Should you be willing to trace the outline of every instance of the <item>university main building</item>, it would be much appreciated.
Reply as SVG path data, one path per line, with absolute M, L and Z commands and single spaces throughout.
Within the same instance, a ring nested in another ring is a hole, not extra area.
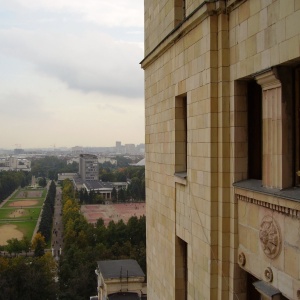
M 300 299 L 300 146 L 299 102 L 300 94 L 300 0 L 206 0 L 145 0 L 145 56 L 141 64 L 145 72 L 146 150 L 147 232 L 147 266 L 148 298 L 152 300 L 249 299 Z

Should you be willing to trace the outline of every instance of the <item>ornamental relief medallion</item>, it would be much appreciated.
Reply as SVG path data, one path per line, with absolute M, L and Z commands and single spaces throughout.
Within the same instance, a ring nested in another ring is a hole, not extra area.
M 279 254 L 281 250 L 281 237 L 279 227 L 277 223 L 273 217 L 271 216 L 266 216 L 262 219 L 260 227 L 259 236 L 259 237 L 263 251 L 268 258 L 272 259 L 276 258 Z

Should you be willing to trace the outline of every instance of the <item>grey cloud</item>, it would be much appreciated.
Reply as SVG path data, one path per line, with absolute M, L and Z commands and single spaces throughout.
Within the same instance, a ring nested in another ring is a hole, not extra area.
M 98 105 L 98 109 L 101 111 L 112 111 L 119 114 L 125 114 L 129 112 L 123 108 L 122 108 L 118 106 L 107 104 L 103 104 L 105 105 Z
M 16 29 L 14 30 L 5 30 L 0 31 L 0 51 L 8 55 L 12 55 L 32 63 L 39 71 L 57 78 L 66 83 L 70 88 L 80 90 L 83 92 L 99 92 L 112 95 L 117 95 L 130 98 L 143 97 L 143 74 L 138 62 L 142 59 L 143 51 L 138 44 L 121 42 L 117 42 L 113 40 L 108 36 L 103 34 L 95 33 L 78 36 L 72 35 L 65 36 L 56 34 L 46 34 L 35 33 Z
M 13 93 L 0 93 L 0 107 L 1 105 L 0 114 L 1 118 L 5 118 L 8 117 L 13 120 L 16 121 L 22 120 L 22 122 L 28 120 L 44 120 L 46 116 L 48 118 L 51 114 L 42 108 L 40 99 L 37 98 L 37 96 L 29 94 L 23 94 L 17 92 Z
M 58 13 L 70 12 L 83 20 L 83 21 L 97 24 L 102 26 L 115 27 L 135 27 L 133 26 L 143 27 L 143 21 L 143 1 L 139 0 L 116 0 L 112 1 L 102 0 L 54 0 L 50 1 L 30 0 L 9 0 L 14 3 L 9 5 L 16 10 L 19 10 L 21 5 L 22 9 L 35 11 L 38 9 L 44 11 Z M 6 6 L 10 4 L 3 4 Z

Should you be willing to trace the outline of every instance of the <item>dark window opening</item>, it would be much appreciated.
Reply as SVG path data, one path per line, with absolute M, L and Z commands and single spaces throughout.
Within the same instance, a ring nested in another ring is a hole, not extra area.
M 175 300 L 187 300 L 187 290 L 188 274 L 187 247 L 187 243 L 178 237 L 176 237 L 175 248 Z
M 248 110 L 248 178 L 262 180 L 262 90 L 259 84 L 257 84 L 255 80 L 251 80 L 253 81 L 249 81 L 247 88 Z
M 295 168 L 294 172 L 295 176 L 295 184 L 296 186 L 300 186 L 300 68 L 297 68 L 295 72 L 295 98 L 294 96 L 295 101 L 295 105 L 294 109 L 295 113 L 295 126 L 294 124 L 295 132 L 295 139 L 294 137 L 295 143 L 294 149 L 295 155 Z
M 258 279 L 250 274 L 251 273 L 247 273 L 247 300 L 261 299 L 261 295 L 255 288 L 253 284 L 254 282 L 258 281 Z
M 174 0 L 174 25 L 175 27 L 185 19 L 186 15 L 186 1 L 184 0 Z
M 187 172 L 187 98 L 184 94 L 184 96 L 180 96 L 175 98 L 175 173 L 183 172 Z

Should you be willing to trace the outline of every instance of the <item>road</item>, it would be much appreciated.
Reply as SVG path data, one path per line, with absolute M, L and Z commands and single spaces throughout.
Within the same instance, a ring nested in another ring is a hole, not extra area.
M 63 244 L 63 234 L 62 213 L 62 199 L 61 188 L 57 186 L 56 189 L 56 194 L 54 210 L 53 223 L 52 235 L 51 246 L 52 255 L 57 259 L 58 259 L 62 252 Z

